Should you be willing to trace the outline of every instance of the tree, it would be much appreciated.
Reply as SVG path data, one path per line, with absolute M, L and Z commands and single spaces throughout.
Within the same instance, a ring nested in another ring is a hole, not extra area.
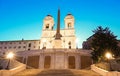
M 92 56 L 93 60 L 98 62 L 99 61 L 103 59 L 104 59 L 104 55 L 106 51 L 108 51 L 112 53 L 113 55 L 118 56 L 120 55 L 120 51 L 118 45 L 118 43 L 116 37 L 118 37 L 114 35 L 113 32 L 110 31 L 108 27 L 104 28 L 103 28 L 100 26 L 98 26 L 97 29 L 96 29 L 92 32 L 94 33 L 93 36 L 91 44 L 93 51 L 91 54 L 92 54 Z

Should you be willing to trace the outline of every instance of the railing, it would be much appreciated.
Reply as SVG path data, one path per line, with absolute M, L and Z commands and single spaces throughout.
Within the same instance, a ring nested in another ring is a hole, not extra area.
M 15 67 L 9 70 L 0 70 L 0 76 L 11 76 L 25 69 L 26 69 L 26 65 L 19 62 L 14 65 L 17 67 Z M 20 65 L 18 66 L 15 65 L 18 64 Z
M 62 53 L 76 53 L 84 55 L 84 54 L 87 55 L 91 55 L 89 54 L 93 51 L 89 50 L 86 50 L 78 49 L 40 49 L 36 50 L 31 50 L 21 51 L 17 52 L 17 55 L 20 56 L 35 55 L 39 55 L 41 53 L 59 53 L 57 52 Z

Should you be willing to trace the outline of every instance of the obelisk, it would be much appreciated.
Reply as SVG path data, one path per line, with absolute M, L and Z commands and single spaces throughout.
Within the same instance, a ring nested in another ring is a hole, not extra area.
M 55 36 L 54 44 L 54 48 L 62 48 L 62 40 L 61 39 L 62 35 L 60 33 L 60 10 L 58 8 L 58 13 L 57 24 L 57 28 Z

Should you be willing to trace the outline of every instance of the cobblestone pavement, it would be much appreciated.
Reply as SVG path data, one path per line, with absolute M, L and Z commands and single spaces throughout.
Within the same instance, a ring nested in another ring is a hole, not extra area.
M 27 69 L 25 70 L 20 72 L 14 75 L 15 76 L 102 76 L 100 75 L 99 74 L 94 72 L 90 70 L 74 70 L 70 69 L 56 70 L 50 70 L 46 69 L 48 70 L 33 69 Z

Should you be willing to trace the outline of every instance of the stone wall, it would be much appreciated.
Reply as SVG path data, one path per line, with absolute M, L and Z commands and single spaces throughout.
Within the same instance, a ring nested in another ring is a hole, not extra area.
M 34 51 L 34 50 L 24 52 L 19 55 L 18 53 L 18 56 L 21 56 L 19 61 L 23 61 L 23 63 L 27 64 L 27 65 L 32 67 L 35 68 L 46 69 L 44 68 L 55 69 L 83 69 L 89 67 L 92 63 L 92 61 L 89 52 L 86 50 L 76 50 L 72 49 L 64 50 L 65 49 L 49 50 L 46 49 L 42 50 L 38 50 Z M 24 58 L 21 58 L 22 57 Z
M 81 69 L 83 69 L 89 67 L 90 67 L 91 63 L 92 65 L 92 60 L 90 56 L 80 56 L 81 58 Z
M 103 69 L 97 67 L 93 64 L 92 66 L 91 64 L 91 70 L 92 70 L 102 75 L 103 76 L 120 76 L 120 72 L 114 71 L 107 71 Z

